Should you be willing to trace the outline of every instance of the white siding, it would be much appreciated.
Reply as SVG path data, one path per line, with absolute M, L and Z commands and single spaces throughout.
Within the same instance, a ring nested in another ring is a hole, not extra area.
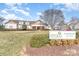
M 27 26 L 27 29 L 32 29 L 32 27 L 31 26 Z
M 26 25 L 30 25 L 29 22 L 25 22 Z
M 22 29 L 22 25 L 18 25 L 18 28 L 21 29 Z
M 46 26 L 44 25 L 40 25 L 36 24 L 38 25 L 35 24 L 31 26 Z
M 17 29 L 17 24 L 13 24 L 7 23 L 9 24 L 5 24 L 5 28 L 8 29 Z
M 22 20 L 20 23 L 19 21 L 19 24 L 23 24 Z
M 75 29 L 78 30 L 79 28 L 79 23 L 75 25 Z

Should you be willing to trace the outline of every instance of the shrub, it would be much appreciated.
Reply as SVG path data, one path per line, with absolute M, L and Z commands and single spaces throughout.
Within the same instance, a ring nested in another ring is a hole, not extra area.
M 52 40 L 50 40 L 49 43 L 51 46 L 56 45 L 56 40 L 54 39 Z
M 61 40 L 63 46 L 69 45 L 68 44 L 67 40 L 63 39 L 65 40 Z
M 79 39 L 79 32 L 76 32 L 76 39 Z
M 79 44 L 79 39 L 77 39 L 75 40 L 74 41 L 75 44 Z
M 4 30 L 5 26 L 4 28 L 4 25 L 0 25 L 0 30 Z
M 33 35 L 33 37 L 31 39 L 30 43 L 31 47 L 35 47 L 38 48 L 43 46 L 48 43 L 49 39 L 48 41 L 48 35 L 46 34 L 37 34 Z
M 61 46 L 62 45 L 62 41 L 61 40 L 57 40 L 53 39 L 54 40 L 50 40 L 49 44 L 52 46 L 56 45 L 57 46 Z
M 61 46 L 62 45 L 62 41 L 60 40 L 56 40 L 55 44 L 58 46 Z
M 26 30 L 27 28 L 26 23 L 25 25 L 25 21 L 22 26 L 22 30 Z
M 74 42 L 74 40 L 67 40 L 69 46 L 76 44 Z
M 66 45 L 70 46 L 75 45 L 79 45 L 79 39 L 71 40 L 63 39 L 65 40 L 60 39 L 62 40 L 50 40 L 49 43 L 51 46 L 57 45 L 55 46 L 68 46 Z

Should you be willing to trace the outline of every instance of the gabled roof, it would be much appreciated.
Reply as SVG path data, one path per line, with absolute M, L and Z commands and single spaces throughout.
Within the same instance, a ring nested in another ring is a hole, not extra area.
M 45 26 L 49 25 L 40 20 L 38 20 L 31 25 L 47 25 Z
M 6 24 L 10 22 L 18 23 L 18 21 L 16 20 L 10 20 L 5 23 Z
M 30 23 L 30 25 L 31 25 L 37 21 L 26 21 Z
M 10 20 L 5 23 L 6 24 L 10 22 L 13 22 L 17 24 L 20 22 L 29 22 L 29 25 L 37 24 L 37 22 L 40 22 L 38 24 L 43 25 L 47 25 L 45 26 L 49 25 L 44 22 L 40 20 L 35 21 L 31 21 L 19 20 Z
M 70 25 L 74 25 L 78 23 L 79 23 L 79 19 L 75 19 L 77 18 L 71 20 L 67 23 Z
M 10 22 L 18 23 L 21 22 L 28 22 L 24 20 L 10 20 L 5 23 L 6 24 Z

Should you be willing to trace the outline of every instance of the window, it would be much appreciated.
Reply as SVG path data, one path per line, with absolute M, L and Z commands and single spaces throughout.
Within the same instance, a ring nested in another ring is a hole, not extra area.
M 13 28 L 13 26 L 9 26 L 9 28 Z
M 23 24 L 23 22 L 19 22 L 19 24 Z
M 25 22 L 26 25 L 29 25 L 29 22 Z

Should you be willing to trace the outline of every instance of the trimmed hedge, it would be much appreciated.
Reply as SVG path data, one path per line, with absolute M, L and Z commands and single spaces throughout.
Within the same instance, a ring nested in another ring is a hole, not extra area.
M 48 35 L 46 34 L 36 34 L 32 36 L 30 43 L 31 47 L 33 47 L 38 48 L 43 46 L 49 42 Z

